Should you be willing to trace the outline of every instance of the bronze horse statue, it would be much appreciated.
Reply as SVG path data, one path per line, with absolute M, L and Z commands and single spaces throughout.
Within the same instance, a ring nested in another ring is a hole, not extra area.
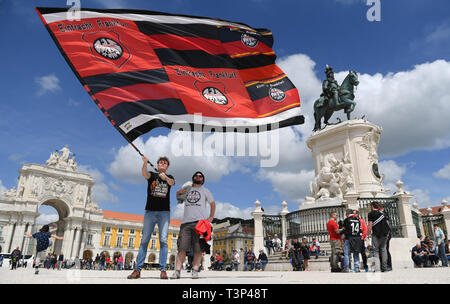
M 338 93 L 339 99 L 337 104 L 330 104 L 331 99 L 323 94 L 315 101 L 314 106 L 314 111 L 315 125 L 313 131 L 317 131 L 321 129 L 321 122 L 322 116 L 324 119 L 324 124 L 329 125 L 328 121 L 334 112 L 344 109 L 344 111 L 347 115 L 347 119 L 350 120 L 350 114 L 354 109 L 357 103 L 353 101 L 355 97 L 354 92 L 355 87 L 359 84 L 358 75 L 356 71 L 349 71 L 349 73 L 344 80 L 341 85 L 338 89 Z

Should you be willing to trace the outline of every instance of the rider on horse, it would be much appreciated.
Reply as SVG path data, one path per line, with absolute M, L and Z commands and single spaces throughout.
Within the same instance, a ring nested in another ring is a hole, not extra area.
M 327 77 L 328 78 L 323 81 L 322 87 L 323 91 L 323 96 L 325 97 L 325 101 L 323 102 L 328 103 L 329 108 L 330 107 L 334 107 L 338 105 L 339 103 L 339 86 L 337 82 L 334 77 L 334 72 L 332 68 L 327 65 L 325 71 L 325 73 Z

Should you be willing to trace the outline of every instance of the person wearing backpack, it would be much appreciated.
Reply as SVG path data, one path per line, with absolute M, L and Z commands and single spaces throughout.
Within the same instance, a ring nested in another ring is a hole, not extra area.
M 376 270 L 383 272 L 388 271 L 387 262 L 388 258 L 387 253 L 386 246 L 390 230 L 389 224 L 383 212 L 380 211 L 381 204 L 378 202 L 371 202 L 371 211 L 368 215 L 368 229 L 367 238 L 372 237 L 372 245 L 374 249 L 376 256 L 379 257 L 381 251 L 381 268 L 380 265 L 380 260 L 376 258 Z

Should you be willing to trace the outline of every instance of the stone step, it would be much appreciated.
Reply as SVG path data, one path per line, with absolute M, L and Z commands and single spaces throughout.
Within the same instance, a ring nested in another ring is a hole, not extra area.
M 292 271 L 293 269 L 291 264 L 290 261 L 285 259 L 281 260 L 277 260 L 273 259 L 275 260 L 269 260 L 268 264 L 266 266 L 265 270 L 268 271 Z M 330 271 L 330 267 L 329 258 L 327 257 L 319 257 L 319 259 L 317 259 L 313 258 L 309 260 L 309 267 L 311 271 Z

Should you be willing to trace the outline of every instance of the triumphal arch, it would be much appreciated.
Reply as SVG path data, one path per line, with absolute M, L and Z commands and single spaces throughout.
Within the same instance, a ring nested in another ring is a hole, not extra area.
M 78 172 L 75 156 L 67 146 L 52 153 L 45 164 L 24 164 L 19 173 L 18 186 L 8 190 L 0 197 L 0 222 L 2 226 L 2 237 L 0 241 L 3 252 L 10 252 L 18 246 L 24 254 L 33 254 L 33 249 L 31 245 L 32 239 L 23 236 L 26 231 L 33 233 L 42 227 L 36 224 L 36 219 L 39 215 L 38 210 L 41 205 L 47 205 L 56 209 L 59 219 L 51 225 L 51 232 L 59 236 L 63 236 L 64 240 L 56 240 L 53 249 L 58 254 L 62 252 L 65 257 L 82 257 L 87 243 L 98 244 L 101 238 L 103 215 L 103 211 L 91 200 L 91 193 L 94 183 L 92 178 L 89 174 Z

